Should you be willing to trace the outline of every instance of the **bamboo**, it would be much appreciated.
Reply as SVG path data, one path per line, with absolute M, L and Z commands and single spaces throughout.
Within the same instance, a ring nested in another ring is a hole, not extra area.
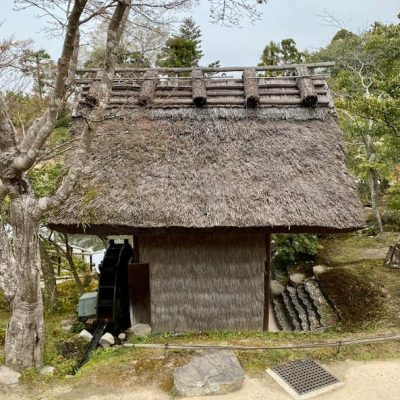
M 251 67 L 257 71 L 273 71 L 280 70 L 278 71 L 291 70 L 298 68 L 296 67 L 304 66 L 308 68 L 329 68 L 335 66 L 335 62 L 321 62 L 317 63 L 293 64 L 280 65 L 268 66 L 261 66 Z M 238 66 L 231 67 L 199 67 L 200 70 L 204 72 L 232 72 L 243 71 L 248 67 Z M 193 68 L 154 68 L 159 73 L 177 73 L 192 72 Z M 140 68 L 116 68 L 116 73 L 125 72 L 145 72 L 149 69 Z M 84 73 L 97 72 L 100 68 L 84 68 L 78 70 L 77 73 Z
M 266 96 L 260 96 L 260 106 L 271 105 L 277 106 L 294 105 L 301 105 L 302 101 L 299 96 L 297 99 L 295 96 L 288 97 L 282 96 L 273 98 Z M 165 98 L 167 99 L 154 99 L 152 104 L 158 106 L 162 105 L 169 106 L 192 105 L 193 103 L 192 99 L 188 98 L 175 98 L 171 99 Z M 243 98 L 238 97 L 236 98 L 232 97 L 228 98 L 224 97 L 216 97 L 214 98 L 209 98 L 207 104 L 210 105 L 236 105 L 234 106 L 243 105 Z M 125 104 L 130 105 L 136 105 L 137 103 L 131 98 L 111 98 L 109 102 L 110 105 L 121 105 Z M 330 101 L 321 99 L 320 100 L 317 105 L 328 105 Z

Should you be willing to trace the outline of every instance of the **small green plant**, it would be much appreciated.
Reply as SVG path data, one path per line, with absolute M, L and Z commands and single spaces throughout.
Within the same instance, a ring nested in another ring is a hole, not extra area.
M 275 245 L 274 252 L 274 262 L 278 265 L 285 265 L 285 266 L 293 264 L 299 261 L 308 260 L 312 259 L 317 254 L 318 250 L 322 248 L 319 243 L 317 235 L 305 234 L 277 234 L 272 237 Z

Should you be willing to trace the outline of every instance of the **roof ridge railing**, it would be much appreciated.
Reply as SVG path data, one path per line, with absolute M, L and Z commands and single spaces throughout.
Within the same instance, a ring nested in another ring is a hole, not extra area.
M 335 62 L 320 62 L 316 63 L 289 64 L 279 65 L 261 66 L 245 67 L 241 66 L 225 67 L 196 67 L 174 68 L 157 67 L 151 68 L 122 67 L 116 68 L 116 72 L 140 72 L 144 73 L 150 70 L 154 70 L 160 73 L 184 73 L 191 72 L 194 70 L 200 70 L 204 73 L 240 72 L 250 68 L 258 72 L 267 71 L 295 70 L 300 67 L 305 67 L 310 69 L 321 68 L 331 68 L 335 66 Z M 102 70 L 102 68 L 79 68 L 76 73 L 82 73 L 97 72 Z

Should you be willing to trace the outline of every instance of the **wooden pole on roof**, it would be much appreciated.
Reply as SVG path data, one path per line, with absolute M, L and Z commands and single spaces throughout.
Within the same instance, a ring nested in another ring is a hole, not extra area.
M 263 326 L 263 330 L 268 332 L 269 328 L 270 306 L 271 298 L 271 294 L 270 283 L 272 259 L 271 256 L 272 249 L 271 242 L 271 234 L 267 232 L 266 237 L 266 258 L 264 272 L 264 303 Z
M 196 105 L 200 107 L 205 105 L 207 102 L 207 98 L 206 87 L 202 70 L 201 70 L 197 68 L 192 70 L 192 97 L 193 101 Z
M 243 81 L 245 96 L 245 106 L 251 108 L 255 108 L 259 105 L 260 101 L 258 82 L 257 77 L 256 70 L 253 68 L 246 68 L 243 72 Z
M 143 107 L 146 106 L 152 102 L 154 98 L 157 84 L 158 73 L 157 70 L 147 70 L 143 76 L 143 82 L 141 86 L 138 100 L 138 104 Z
M 310 78 L 310 74 L 309 69 L 305 66 L 300 66 L 295 69 L 296 74 L 298 75 L 297 82 L 300 94 L 302 104 L 309 107 L 316 105 L 318 101 L 318 96 L 314 84 L 313 80 Z

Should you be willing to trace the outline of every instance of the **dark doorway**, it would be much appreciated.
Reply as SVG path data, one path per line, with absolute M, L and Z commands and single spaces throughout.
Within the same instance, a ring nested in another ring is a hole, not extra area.
M 136 263 L 134 264 L 129 264 L 129 281 L 130 303 L 130 313 L 132 326 L 139 323 L 151 324 L 150 291 L 150 271 L 149 264 L 144 264 Z

